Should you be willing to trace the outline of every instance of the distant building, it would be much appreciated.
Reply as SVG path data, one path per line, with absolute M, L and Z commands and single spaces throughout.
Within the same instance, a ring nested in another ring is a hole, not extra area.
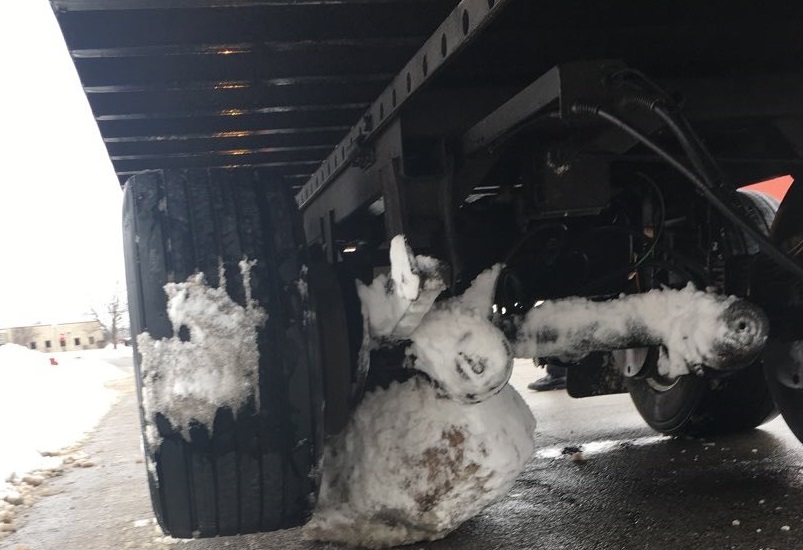
M 15 327 L 0 329 L 0 344 L 13 343 L 44 352 L 53 352 L 83 350 L 100 348 L 106 345 L 104 328 L 98 321 L 82 321 L 82 322 Z

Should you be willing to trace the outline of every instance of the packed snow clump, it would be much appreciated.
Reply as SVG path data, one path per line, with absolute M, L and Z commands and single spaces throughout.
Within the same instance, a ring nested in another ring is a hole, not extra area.
M 760 350 L 766 339 L 766 325 L 759 319 L 744 318 L 739 329 L 735 330 L 728 318 L 738 298 L 700 291 L 691 284 L 680 290 L 658 289 L 605 302 L 597 302 L 583 298 L 570 298 L 546 302 L 528 312 L 518 329 L 515 350 L 516 357 L 556 357 L 573 360 L 588 354 L 588 342 L 610 342 L 636 332 L 662 346 L 658 364 L 658 372 L 670 378 L 690 373 L 689 367 L 704 365 L 714 368 L 727 368 L 728 362 L 743 355 L 750 360 L 752 350 Z
M 380 548 L 442 538 L 508 492 L 534 450 L 533 435 L 535 420 L 519 394 L 509 385 L 483 402 L 469 405 L 443 397 L 424 378 L 416 377 L 405 382 L 392 384 L 387 390 L 380 389 L 366 396 L 343 433 L 330 442 L 325 451 L 322 485 L 315 514 L 303 530 L 309 538 L 372 548 Z
M 396 236 L 391 241 L 390 247 L 391 267 L 390 274 L 378 274 L 369 286 L 356 281 L 358 295 L 361 302 L 363 315 L 371 338 L 375 340 L 396 340 L 409 337 L 433 305 L 437 297 L 447 287 L 442 277 L 443 269 L 441 262 L 427 256 L 415 256 L 402 236 Z
M 425 373 L 433 380 L 444 395 L 468 403 L 480 402 L 499 391 L 509 380 L 513 365 L 512 348 L 502 332 L 489 321 L 491 298 L 483 297 L 485 292 L 493 296 L 494 283 L 501 269 L 498 265 L 479 275 L 463 295 L 436 305 L 422 320 L 410 337 L 412 344 L 406 351 L 413 368 Z
M 507 384 L 513 365 L 512 348 L 503 335 L 489 320 L 495 285 L 500 269 L 498 265 L 480 275 L 463 295 L 434 305 L 433 294 L 445 289 L 437 260 L 412 254 L 401 236 L 391 244 L 391 276 L 379 275 L 369 286 L 358 286 L 370 339 L 364 346 L 395 344 L 406 346 L 405 366 L 424 373 L 367 394 L 342 433 L 328 441 L 322 465 L 322 485 L 316 510 L 304 533 L 309 538 L 372 548 L 380 548 L 442 538 L 508 492 L 534 450 L 533 435 L 536 420 L 518 393 Z
M 167 311 L 174 333 L 173 337 L 155 341 L 146 331 L 138 336 L 138 350 L 142 357 L 141 364 L 143 396 L 142 403 L 146 421 L 146 436 L 151 447 L 158 443 L 155 421 L 156 414 L 162 414 L 174 428 L 187 437 L 191 421 L 195 421 L 211 429 L 218 408 L 228 407 L 235 413 L 252 398 L 259 404 L 258 385 L 259 354 L 257 344 L 257 331 L 267 318 L 267 314 L 252 297 L 250 283 L 250 271 L 255 262 L 244 260 L 239 263 L 244 286 L 246 300 L 245 308 L 233 301 L 226 292 L 223 269 L 218 288 L 209 287 L 202 272 L 189 277 L 186 282 L 166 284 L 164 288 L 168 298 Z
M 357 281 L 357 288 L 369 337 L 368 346 L 395 341 L 408 340 L 413 344 L 407 349 L 408 365 L 428 375 L 444 395 L 470 403 L 481 401 L 501 389 L 509 379 L 513 364 L 512 348 L 502 333 L 489 320 L 496 282 L 502 267 L 497 265 L 480 274 L 463 295 L 435 304 L 435 299 L 447 287 L 442 277 L 443 265 L 433 258 L 413 255 L 403 236 L 397 236 L 391 242 L 390 253 L 391 265 L 390 276 L 380 273 L 369 286 Z

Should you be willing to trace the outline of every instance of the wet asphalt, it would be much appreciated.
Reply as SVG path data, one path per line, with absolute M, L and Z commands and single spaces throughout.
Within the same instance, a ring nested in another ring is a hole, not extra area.
M 520 390 L 537 417 L 536 452 L 507 498 L 489 508 L 442 541 L 406 547 L 413 549 L 487 550 L 496 549 L 713 549 L 790 550 L 803 549 L 803 448 L 780 419 L 747 434 L 713 440 L 677 439 L 656 436 L 641 420 L 625 394 L 574 401 L 563 391 L 536 393 L 526 389 L 526 384 L 544 373 L 525 360 L 517 363 L 511 383 Z M 48 481 L 33 506 L 19 513 L 16 533 L 0 542 L 0 548 L 27 550 L 105 550 L 115 548 L 154 548 L 194 550 L 261 550 L 265 549 L 316 550 L 335 547 L 304 541 L 297 529 L 278 533 L 185 542 L 165 541 L 148 521 L 151 516 L 144 469 L 139 453 L 138 421 L 131 378 L 120 383 L 121 398 L 82 449 L 96 465 L 91 468 L 67 468 L 63 475 Z M 583 447 L 582 460 L 575 460 L 561 452 L 568 447 Z

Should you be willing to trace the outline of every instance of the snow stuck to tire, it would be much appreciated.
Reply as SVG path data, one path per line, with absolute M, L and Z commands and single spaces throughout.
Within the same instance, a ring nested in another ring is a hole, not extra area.
M 164 288 L 168 297 L 167 312 L 175 335 L 170 339 L 154 340 L 146 331 L 138 336 L 138 350 L 142 357 L 143 396 L 142 403 L 147 424 L 146 433 L 152 448 L 159 442 L 154 422 L 160 412 L 186 439 L 192 420 L 208 427 L 210 431 L 218 408 L 229 407 L 234 414 L 253 397 L 259 407 L 258 382 L 259 356 L 257 345 L 257 331 L 267 318 L 267 314 L 252 298 L 250 284 L 250 270 L 254 263 L 243 259 L 239 264 L 243 279 L 247 307 L 241 306 L 232 300 L 226 292 L 222 268 L 219 288 L 208 287 L 203 274 L 197 273 L 181 283 L 168 283 Z

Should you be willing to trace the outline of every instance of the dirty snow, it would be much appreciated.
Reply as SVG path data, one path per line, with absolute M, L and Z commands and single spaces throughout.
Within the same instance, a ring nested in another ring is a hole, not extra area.
M 433 305 L 434 299 L 445 286 L 440 276 L 439 262 L 431 258 L 413 255 L 401 236 L 391 246 L 391 276 L 379 275 L 369 286 L 357 284 L 369 335 L 368 347 L 395 341 L 407 345 L 405 365 L 426 374 L 373 391 L 364 398 L 342 433 L 327 443 L 322 464 L 322 487 L 314 516 L 304 529 L 307 538 L 377 548 L 442 538 L 508 492 L 534 450 L 535 419 L 519 394 L 507 383 L 513 367 L 512 347 L 489 319 L 498 266 L 480 275 L 464 295 Z
M 126 376 L 121 369 L 103 360 L 111 355 L 118 357 L 132 352 L 130 347 L 112 351 L 100 350 L 51 354 L 59 363 L 51 366 L 48 355 L 13 344 L 0 345 L 0 418 L 4 419 L 0 427 L 0 439 L 3 443 L 0 459 L 0 501 L 16 492 L 13 484 L 6 480 L 23 481 L 30 485 L 36 485 L 36 477 L 25 474 L 38 470 L 47 470 L 60 467 L 63 459 L 59 452 L 75 443 L 94 427 L 116 399 L 116 392 L 106 387 L 106 383 Z
M 589 441 L 575 447 L 555 446 L 551 446 L 535 450 L 534 455 L 536 458 L 547 459 L 559 459 L 567 456 L 571 457 L 575 453 L 582 453 L 584 458 L 592 457 L 620 449 L 625 446 L 632 447 L 639 447 L 653 445 L 670 440 L 672 436 L 657 435 L 631 439 Z
M 356 281 L 358 295 L 361 301 L 363 318 L 367 320 L 370 335 L 375 339 L 398 339 L 408 337 L 433 305 L 437 297 L 447 287 L 442 277 L 442 264 L 436 260 L 425 256 L 414 256 L 410 248 L 402 236 L 397 236 L 391 241 L 390 254 L 392 263 L 390 275 L 380 274 L 368 285 Z
M 737 299 L 699 291 L 690 284 L 682 290 L 656 290 L 607 302 L 596 302 L 582 298 L 573 298 L 557 301 L 548 301 L 530 311 L 519 328 L 515 353 L 517 357 L 560 356 L 573 349 L 581 356 L 585 353 L 581 346 L 586 340 L 602 341 L 613 340 L 612 336 L 630 334 L 636 326 L 664 344 L 668 352 L 662 351 L 657 367 L 661 374 L 672 377 L 690 373 L 689 366 L 705 365 L 716 368 L 723 360 L 722 345 L 737 350 L 750 346 L 760 349 L 757 335 L 760 328 L 757 324 L 747 323 L 742 333 L 733 333 L 722 321 L 723 314 Z M 538 337 L 548 333 L 550 338 Z
M 411 365 L 434 380 L 443 394 L 466 403 L 480 402 L 499 391 L 509 380 L 513 365 L 512 348 L 502 332 L 490 322 L 491 303 L 499 268 L 495 267 L 479 275 L 467 291 L 461 296 L 438 304 L 428 313 L 410 337 L 412 344 L 406 352 L 412 359 Z
M 403 236 L 397 236 L 390 242 L 391 277 L 380 273 L 369 286 L 356 281 L 368 334 L 366 347 L 391 341 L 409 340 L 412 344 L 406 351 L 409 366 L 428 375 L 437 385 L 442 394 L 469 403 L 479 402 L 500 390 L 508 382 L 513 364 L 512 348 L 502 332 L 491 323 L 490 318 L 495 286 L 502 266 L 496 265 L 480 274 L 463 295 L 435 304 L 435 299 L 446 287 L 442 277 L 442 264 L 431 257 L 413 255 Z
M 440 396 L 426 380 L 418 377 L 369 394 L 358 408 L 344 433 L 326 447 L 321 493 L 315 515 L 305 528 L 305 535 L 311 538 L 376 548 L 442 538 L 508 492 L 533 450 L 534 418 L 519 394 L 510 385 L 481 403 L 469 406 Z
M 146 331 L 138 336 L 138 349 L 142 356 L 141 366 L 143 381 L 143 406 L 146 422 L 146 436 L 150 445 L 154 446 L 159 442 L 154 418 L 161 412 L 173 427 L 187 437 L 191 420 L 211 428 L 217 411 L 220 407 L 228 407 L 235 413 L 253 397 L 258 408 L 258 374 L 259 354 L 257 346 L 257 330 L 267 318 L 267 313 L 251 298 L 250 271 L 255 262 L 244 260 L 239 263 L 244 283 L 246 306 L 241 306 L 231 299 L 225 290 L 225 280 L 222 276 L 218 288 L 210 287 L 201 272 L 192 276 L 185 282 L 166 284 L 165 289 L 168 299 L 167 312 L 174 331 L 174 337 L 154 340 Z M 188 331 L 187 342 L 182 339 L 182 330 Z

